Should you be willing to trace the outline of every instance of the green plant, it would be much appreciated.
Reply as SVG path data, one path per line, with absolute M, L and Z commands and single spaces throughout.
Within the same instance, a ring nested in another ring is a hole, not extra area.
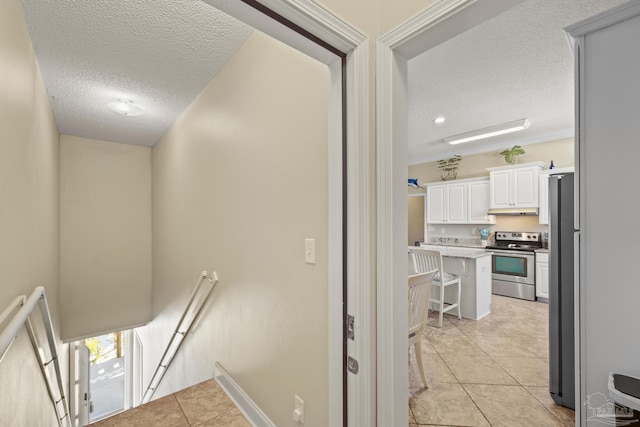
M 454 157 L 437 161 L 438 168 L 441 172 L 441 179 L 444 181 L 456 179 L 457 175 L 457 170 L 461 159 L 461 155 L 454 155 Z
M 514 164 L 517 159 L 517 155 L 525 154 L 525 150 L 520 146 L 519 145 L 515 145 L 511 148 L 503 151 L 499 154 L 505 156 L 505 161 L 510 164 Z

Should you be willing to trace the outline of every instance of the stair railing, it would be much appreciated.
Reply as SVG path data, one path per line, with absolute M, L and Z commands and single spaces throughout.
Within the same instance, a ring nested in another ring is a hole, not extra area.
M 140 403 L 143 404 L 149 402 L 156 390 L 184 340 L 189 333 L 194 323 L 199 316 L 218 280 L 217 273 L 213 272 L 210 276 L 206 271 L 203 271 L 197 282 L 191 295 L 190 299 L 164 352 Z M 202 286 L 206 283 L 209 286 Z
M 23 326 L 26 328 L 44 380 L 58 420 L 59 427 L 66 427 L 71 425 L 68 408 L 68 403 L 64 393 L 57 347 L 44 287 L 35 287 L 33 292 L 28 298 L 24 295 L 16 298 L 0 316 L 0 325 L 4 323 L 15 310 L 20 307 L 0 335 L 0 363 Z M 51 358 L 46 360 L 45 352 L 40 349 L 39 340 L 30 318 L 37 305 L 40 309 L 42 320 L 46 334 L 49 351 Z M 56 385 L 50 378 L 48 372 L 49 366 L 53 366 L 56 379 Z M 57 390 L 53 389 L 57 384 Z

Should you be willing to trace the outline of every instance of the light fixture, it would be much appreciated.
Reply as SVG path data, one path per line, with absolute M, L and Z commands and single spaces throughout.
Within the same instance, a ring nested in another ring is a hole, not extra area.
M 527 118 L 489 127 L 461 134 L 442 139 L 446 142 L 453 145 L 487 138 L 505 134 L 526 129 L 531 125 Z
M 439 124 L 440 124 L 444 123 L 446 119 L 442 116 L 439 116 L 434 119 L 434 123 Z
M 110 109 L 119 114 L 126 116 L 138 116 L 143 114 L 144 110 L 138 106 L 134 104 L 131 100 L 122 98 L 117 101 L 111 102 L 107 105 Z

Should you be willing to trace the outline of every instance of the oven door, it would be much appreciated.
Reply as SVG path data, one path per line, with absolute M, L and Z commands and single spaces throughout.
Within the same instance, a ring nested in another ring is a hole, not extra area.
M 497 280 L 533 285 L 535 284 L 535 255 L 531 252 L 500 250 L 490 250 L 492 253 L 492 279 Z

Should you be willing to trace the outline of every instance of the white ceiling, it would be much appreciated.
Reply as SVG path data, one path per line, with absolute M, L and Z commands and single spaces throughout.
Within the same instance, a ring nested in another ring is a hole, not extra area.
M 573 78 L 574 64 L 570 45 L 563 31 L 564 27 L 620 4 L 624 0 L 527 0 L 486 22 L 410 60 L 408 66 L 408 106 L 409 162 L 413 164 L 445 158 L 455 154 L 469 154 L 497 150 L 517 144 L 522 145 L 572 136 L 574 124 Z M 531 124 L 529 129 L 511 134 L 458 145 L 448 145 L 442 138 L 528 117 Z M 432 121 L 441 114 L 447 119 L 445 123 L 438 125 Z
M 61 133 L 109 141 L 139 145 L 152 146 L 161 138 L 175 120 L 213 78 L 251 33 L 251 28 L 199 0 L 92 0 L 88 1 L 56 0 L 20 0 L 41 72 L 51 103 L 56 122 Z M 130 99 L 146 111 L 142 116 L 126 117 L 108 109 L 107 104 L 120 98 Z
M 153 146 L 249 36 L 252 29 L 200 0 L 20 0 L 60 133 L 110 141 Z M 453 154 L 468 154 L 570 136 L 573 132 L 573 58 L 563 27 L 619 4 L 624 0 L 527 0 L 496 17 L 410 60 L 408 92 L 409 163 L 417 163 L 445 158 Z M 529 118 L 532 127 L 519 133 L 453 146 L 443 142 L 442 138 L 523 118 Z M 109 110 L 107 104 L 120 98 L 130 99 L 146 111 L 142 116 L 126 117 Z M 443 114 L 448 120 L 442 125 L 433 124 L 433 118 Z

